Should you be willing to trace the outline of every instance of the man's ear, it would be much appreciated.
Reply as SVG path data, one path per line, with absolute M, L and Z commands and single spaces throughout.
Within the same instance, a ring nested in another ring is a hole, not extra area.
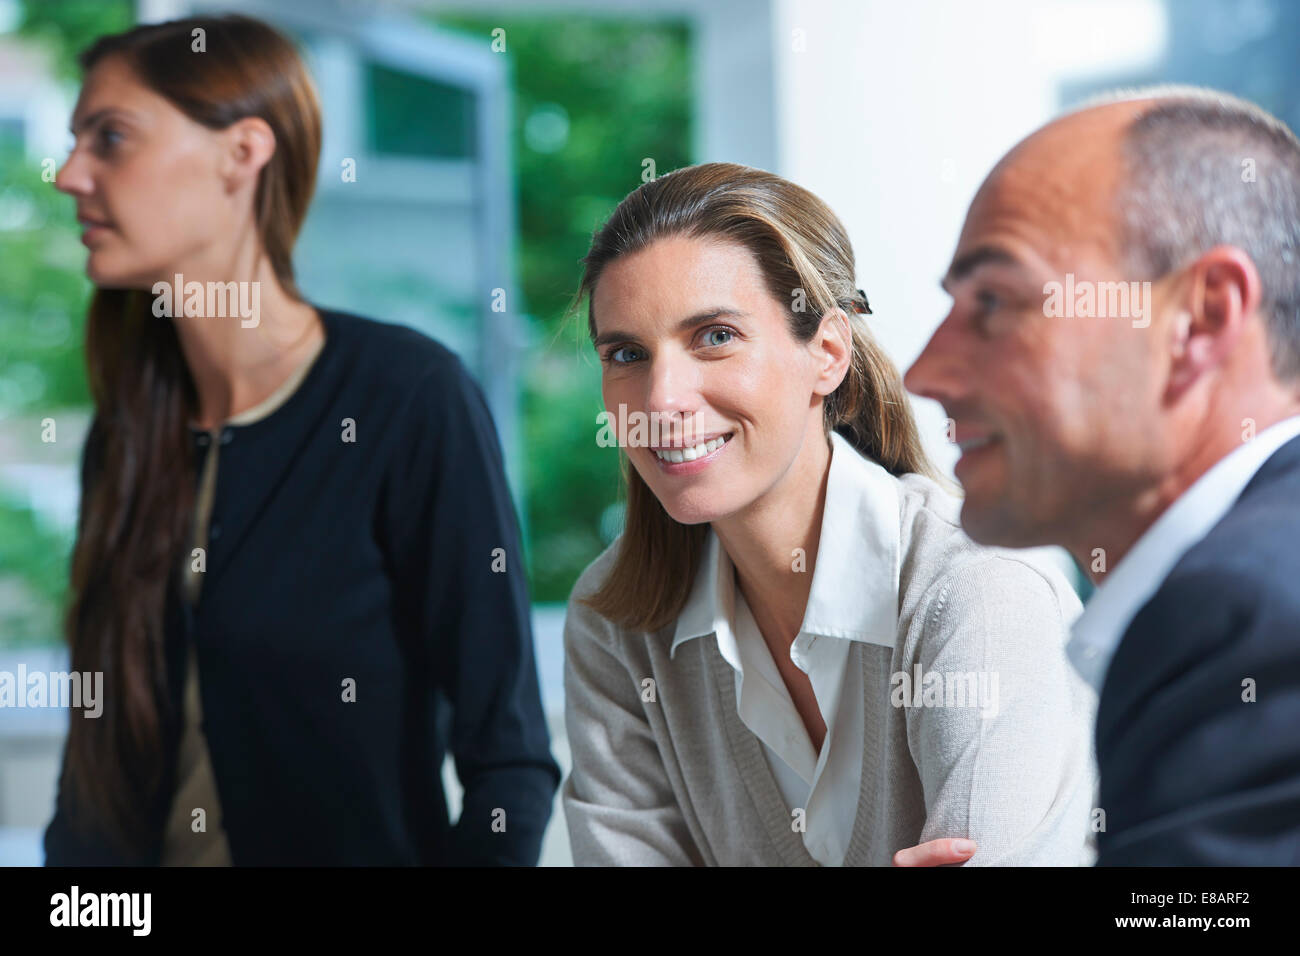
M 1181 293 L 1183 301 L 1172 327 L 1170 389 L 1180 391 L 1209 371 L 1227 362 L 1238 342 L 1245 322 L 1257 314 L 1262 297 L 1262 285 L 1257 269 L 1248 254 L 1235 246 L 1216 246 L 1202 255 L 1184 271 L 1188 281 Z
M 259 117 L 247 117 L 237 121 L 222 132 L 223 156 L 221 171 L 229 187 L 236 187 L 250 180 L 255 181 L 261 170 L 270 160 L 276 148 L 275 135 L 268 123 Z
M 818 330 L 811 343 L 817 365 L 817 377 L 813 391 L 824 397 L 833 393 L 843 381 L 851 365 L 853 348 L 852 335 L 848 316 L 842 309 L 836 308 L 823 315 Z

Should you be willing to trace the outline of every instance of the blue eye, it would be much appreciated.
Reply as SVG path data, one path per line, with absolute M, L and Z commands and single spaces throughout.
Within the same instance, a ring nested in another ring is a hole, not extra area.
M 705 344 L 713 346 L 722 346 L 730 343 L 730 338 L 733 334 L 729 329 L 723 328 L 714 328 L 705 331 Z M 718 334 L 728 336 L 727 340 L 723 341 L 712 341 L 711 337 Z
M 121 140 L 122 136 L 121 132 L 109 127 L 105 127 L 100 130 L 99 141 L 102 147 L 110 149 L 118 144 Z
M 976 293 L 976 300 L 982 310 L 987 311 L 994 311 L 1000 306 L 1001 301 L 995 293 L 987 290 L 982 290 Z
M 622 346 L 608 351 L 606 354 L 606 359 L 614 364 L 628 364 L 636 360 L 636 358 L 619 358 L 618 356 L 623 353 L 631 352 L 635 353 L 639 351 L 636 347 L 628 346 Z

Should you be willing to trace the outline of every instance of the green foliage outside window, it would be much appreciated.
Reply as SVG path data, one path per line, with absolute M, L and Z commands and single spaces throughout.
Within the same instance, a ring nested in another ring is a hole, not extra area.
M 637 21 L 567 15 L 436 17 L 437 25 L 490 45 L 494 29 L 502 29 L 512 74 L 512 143 L 519 222 L 519 260 L 522 290 L 536 328 L 536 345 L 526 361 L 523 388 L 531 594 L 535 601 L 564 601 L 581 570 L 601 551 L 617 527 L 618 453 L 596 445 L 596 416 L 602 409 L 599 365 L 585 332 L 585 314 L 564 320 L 593 232 L 627 193 L 641 184 L 648 159 L 659 175 L 691 162 L 691 69 L 689 28 L 683 23 L 660 19 Z
M 595 443 L 601 401 L 599 365 L 585 335 L 585 316 L 565 317 L 592 233 L 625 194 L 639 185 L 648 159 L 660 174 L 691 161 L 689 29 L 667 19 L 642 22 L 556 14 L 550 17 L 437 16 L 436 25 L 491 44 L 493 28 L 504 28 L 513 84 L 512 149 L 519 228 L 517 262 L 535 340 L 523 367 L 523 440 L 527 455 L 525 502 L 529 534 L 530 592 L 535 601 L 565 601 L 577 575 L 617 531 L 618 454 Z M 89 405 L 81 346 L 90 292 L 72 199 L 57 192 L 15 142 L 0 140 L 0 346 L 0 436 L 23 435 L 21 442 L 0 447 L 5 462 L 40 463 L 49 452 L 39 444 L 40 422 L 49 415 L 63 422 Z M 71 539 L 25 503 L 0 495 L 0 647 L 57 641 Z M 59 80 L 76 81 L 76 54 L 101 34 L 125 29 L 133 20 L 130 0 L 25 0 L 18 37 L 47 50 Z M 78 457 L 65 448 L 58 457 L 64 464 Z

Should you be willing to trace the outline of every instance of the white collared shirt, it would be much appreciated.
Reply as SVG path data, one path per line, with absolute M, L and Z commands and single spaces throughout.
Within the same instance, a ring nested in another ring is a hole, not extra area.
M 1166 509 L 1103 580 L 1075 624 L 1067 652 L 1078 672 L 1099 692 L 1116 649 L 1133 618 L 1152 597 L 1180 559 L 1225 516 L 1257 472 L 1276 451 L 1300 433 L 1300 416 L 1294 416 L 1268 427 L 1215 463 Z
M 825 865 L 842 865 L 858 808 L 861 781 L 865 707 L 860 668 L 849 666 L 853 641 L 894 647 L 898 626 L 900 558 L 899 496 L 896 479 L 878 464 L 861 455 L 846 439 L 833 431 L 831 459 L 816 564 L 802 626 L 791 647 L 790 658 L 809 677 L 827 732 L 818 755 L 765 641 L 734 581 L 734 565 L 711 529 L 692 593 L 678 620 L 671 653 L 687 640 L 715 634 L 720 654 L 735 670 L 737 709 L 742 722 L 764 743 L 764 751 L 789 810 L 804 810 L 803 842 L 810 855 Z

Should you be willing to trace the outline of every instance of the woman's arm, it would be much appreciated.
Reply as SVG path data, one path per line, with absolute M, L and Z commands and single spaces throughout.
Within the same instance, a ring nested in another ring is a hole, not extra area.
M 134 866 L 157 865 L 157 856 L 147 852 L 130 852 L 109 839 L 106 834 L 91 830 L 86 824 L 86 816 L 77 810 L 70 785 L 66 780 L 67 756 L 65 743 L 61 770 L 57 788 L 55 812 L 44 833 L 45 866 Z
M 448 858 L 437 862 L 464 865 L 536 865 L 561 773 L 553 758 L 538 686 L 524 561 L 495 428 L 482 394 L 459 360 L 450 355 L 414 388 L 408 428 L 401 436 L 384 508 L 401 613 L 427 650 L 437 689 L 452 707 L 450 748 L 464 792 L 460 817 L 452 832 Z
M 1042 570 L 1020 558 L 992 555 L 963 565 L 936 584 L 911 625 L 916 637 L 908 665 L 915 684 L 915 665 L 922 667 L 921 707 L 908 700 L 908 743 L 922 782 L 928 816 L 918 843 L 941 838 L 970 838 L 978 847 L 968 865 L 1080 865 L 1092 862 L 1088 827 L 1096 789 L 1091 734 L 1095 697 L 1073 670 L 1064 653 L 1068 612 L 1078 608 L 1070 593 L 1060 597 Z M 925 706 L 925 682 L 933 695 L 942 686 L 942 704 Z
M 593 610 L 577 603 L 576 596 L 585 589 L 581 578 L 571 597 L 564 627 L 566 727 L 574 765 L 561 790 L 575 865 L 691 866 L 705 863 L 693 841 L 671 787 L 641 703 L 636 682 L 607 645 L 612 629 Z

